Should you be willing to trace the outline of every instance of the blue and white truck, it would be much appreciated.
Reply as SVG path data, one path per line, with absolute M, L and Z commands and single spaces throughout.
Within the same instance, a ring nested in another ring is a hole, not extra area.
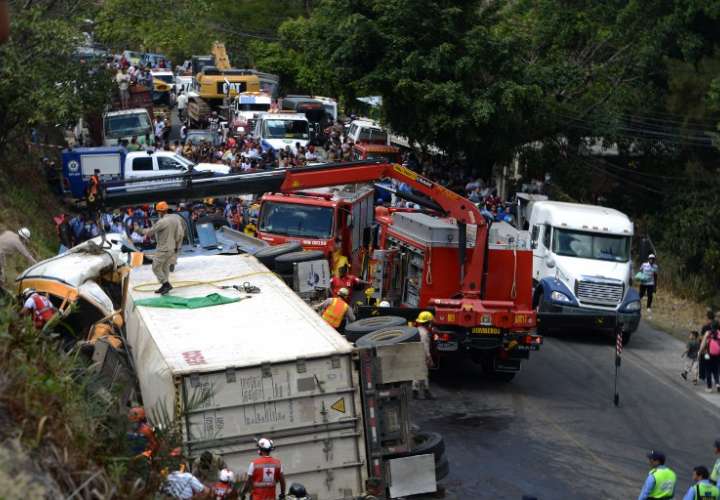
M 206 163 L 195 164 L 186 158 L 173 152 L 167 151 L 139 151 L 129 152 L 123 147 L 91 147 L 64 150 L 62 154 L 63 181 L 64 189 L 76 198 L 84 198 L 90 178 L 97 168 L 101 179 L 105 183 L 111 183 L 117 181 L 148 179 L 178 175 L 194 172 L 200 173 L 207 172 L 218 175 L 227 175 L 230 170 L 227 165 Z M 144 182 L 132 183 L 136 187 L 146 186 Z
M 632 286 L 631 242 L 634 230 L 633 224 L 626 215 L 614 209 L 598 206 L 550 201 L 537 201 L 528 206 L 530 239 L 533 249 L 533 280 L 535 284 L 534 304 L 538 313 L 539 326 L 545 330 L 614 330 L 617 321 L 622 325 L 623 339 L 626 343 L 638 327 L 641 308 L 639 294 Z

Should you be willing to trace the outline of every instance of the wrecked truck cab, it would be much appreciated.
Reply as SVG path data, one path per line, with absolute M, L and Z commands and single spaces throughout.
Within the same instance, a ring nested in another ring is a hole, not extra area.
M 16 289 L 18 294 L 26 288 L 33 288 L 39 292 L 45 294 L 58 309 L 62 317 L 57 327 L 77 340 L 88 339 L 96 323 L 113 318 L 122 307 L 124 288 L 131 267 L 140 265 L 143 259 L 142 255 L 125 235 L 112 233 L 103 237 L 97 237 L 80 244 L 61 254 L 37 263 L 22 272 L 16 279 Z

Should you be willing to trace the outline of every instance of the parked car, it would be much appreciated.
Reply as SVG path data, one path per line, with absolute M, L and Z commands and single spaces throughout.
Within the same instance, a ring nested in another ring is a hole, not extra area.
M 187 135 L 186 142 L 190 142 L 191 144 L 196 145 L 206 142 L 215 146 L 219 146 L 222 142 L 222 135 L 216 132 L 210 130 L 202 129 L 192 129 L 187 131 Z

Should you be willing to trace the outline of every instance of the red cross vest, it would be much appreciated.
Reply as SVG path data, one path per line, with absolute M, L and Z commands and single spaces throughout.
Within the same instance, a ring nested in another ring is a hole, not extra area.
M 54 306 L 52 304 L 45 296 L 35 293 L 32 297 L 35 307 L 33 310 L 33 321 L 35 328 L 42 329 L 47 322 L 52 318 L 55 312 Z
M 281 464 L 279 460 L 269 456 L 263 456 L 253 461 L 252 488 L 252 500 L 276 500 L 276 483 L 280 480 Z

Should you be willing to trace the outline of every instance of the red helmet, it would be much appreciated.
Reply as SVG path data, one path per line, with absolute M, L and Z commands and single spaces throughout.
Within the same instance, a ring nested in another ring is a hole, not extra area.
M 138 422 L 142 421 L 146 419 L 146 415 L 145 411 L 143 407 L 134 407 L 129 410 L 128 416 L 128 420 L 132 422 Z

